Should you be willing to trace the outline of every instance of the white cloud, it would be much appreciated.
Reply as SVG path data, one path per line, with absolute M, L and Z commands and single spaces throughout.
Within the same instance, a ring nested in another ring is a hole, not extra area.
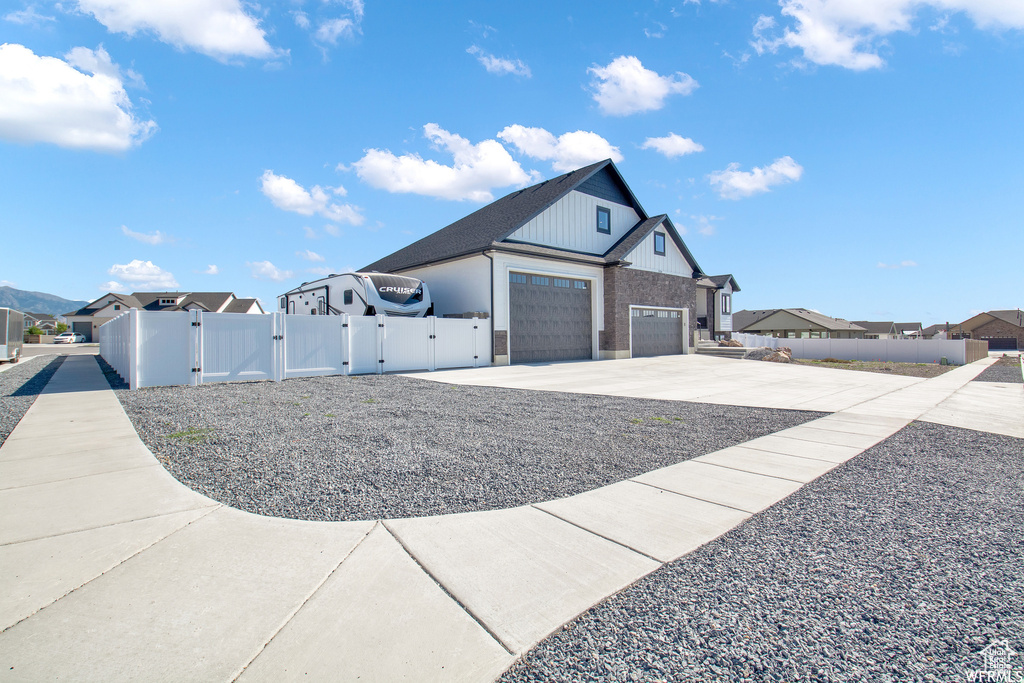
M 314 22 L 306 12 L 298 11 L 293 13 L 296 25 L 303 29 L 310 31 L 314 41 L 322 46 L 328 45 L 332 46 L 337 45 L 340 39 L 352 39 L 362 32 L 362 22 L 365 12 L 364 3 L 360 0 L 324 0 L 320 4 L 315 30 L 313 26 Z M 348 11 L 344 14 L 339 16 L 334 14 L 334 5 L 341 5 Z
M 98 286 L 99 291 L 110 292 L 124 293 L 129 290 L 121 283 L 112 280 L 103 283 Z
M 119 70 L 101 46 L 95 52 L 84 48 L 76 48 L 66 56 L 68 62 L 52 57 L 38 56 L 26 47 L 16 44 L 2 44 L 0 48 L 0 137 L 15 142 L 45 142 L 68 148 L 112 152 L 124 151 L 146 140 L 158 128 L 153 120 L 143 121 L 133 116 L 133 106 L 119 77 Z M 85 71 L 74 68 L 73 64 L 82 65 L 90 64 L 92 69 L 80 66 Z
M 133 260 L 127 264 L 114 264 L 107 272 L 118 280 L 124 281 L 126 286 L 136 291 L 169 291 L 179 287 L 178 283 L 170 272 L 165 271 L 150 261 Z
M 669 158 L 674 158 L 688 154 L 700 152 L 704 150 L 703 146 L 689 138 L 685 138 L 674 133 L 669 133 L 668 136 L 657 138 L 647 138 L 641 147 L 644 149 L 654 149 Z
M 304 230 L 304 234 L 307 239 L 317 239 L 317 235 L 314 229 L 305 225 L 303 229 Z
M 474 45 L 467 49 L 467 53 L 474 55 L 480 64 L 490 73 L 501 75 L 510 74 L 521 76 L 528 78 L 533 77 L 529 68 L 525 63 L 518 59 L 514 60 L 500 58 L 488 53 L 478 46 Z
M 0 286 L 4 286 L 9 287 L 16 288 L 16 283 L 12 281 L 6 280 L 0 280 Z
M 329 220 L 357 225 L 363 224 L 364 218 L 359 212 L 359 208 L 348 204 L 333 203 L 329 193 L 343 197 L 348 192 L 342 187 L 332 188 L 328 187 L 314 186 L 308 191 L 291 178 L 277 175 L 271 170 L 266 170 L 261 177 L 261 191 L 280 209 L 297 213 L 306 216 L 317 214 Z
M 4 16 L 4 20 L 13 23 L 24 25 L 39 25 L 45 22 L 55 22 L 57 17 L 42 15 L 37 13 L 34 5 L 29 5 L 23 10 L 11 12 Z
M 152 0 L 78 0 L 79 9 L 91 14 L 111 32 L 133 35 L 138 32 L 152 32 L 163 42 L 182 49 L 188 48 L 222 61 L 237 57 L 274 58 L 285 54 L 269 45 L 257 19 L 246 13 L 240 0 L 175 0 L 171 2 L 160 2 Z
M 172 240 L 158 230 L 151 234 L 141 233 L 133 231 L 123 225 L 121 227 L 122 233 L 131 238 L 148 244 L 155 245 L 166 243 Z
M 800 180 L 804 169 L 789 156 L 783 156 L 765 168 L 755 167 L 750 172 L 740 171 L 738 163 L 731 163 L 725 170 L 712 172 L 709 177 L 711 184 L 723 199 L 737 199 L 768 191 L 772 186 Z
M 905 260 L 898 263 L 890 264 L 886 264 L 880 261 L 877 265 L 877 268 L 886 269 L 897 269 L 910 267 L 914 267 L 918 265 L 917 263 L 911 260 Z
M 328 43 L 332 45 L 336 45 L 340 37 L 350 38 L 354 35 L 355 27 L 354 23 L 351 19 L 345 18 L 336 18 L 322 22 L 318 27 L 314 35 L 317 40 L 322 43 Z
M 394 193 L 411 193 L 452 200 L 491 201 L 493 197 L 491 190 L 498 187 L 523 186 L 532 179 L 497 140 L 485 140 L 475 145 L 458 135 L 448 132 L 432 122 L 424 126 L 424 135 L 438 147 L 453 155 L 453 165 L 449 166 L 412 154 L 397 156 L 388 150 L 369 149 L 362 158 L 352 164 L 361 180 L 374 187 Z
M 324 257 L 310 250 L 304 250 L 295 252 L 296 256 L 309 261 L 314 262 L 321 262 L 326 261 Z
M 543 128 L 532 128 L 516 124 L 507 127 L 497 134 L 498 138 L 512 145 L 521 153 L 533 158 L 543 160 L 551 160 L 553 169 L 562 172 L 570 171 L 589 164 L 609 158 L 616 162 L 621 162 L 623 158 L 618 147 L 612 145 L 602 137 L 593 132 L 581 131 L 569 132 L 557 137 Z
M 252 278 L 263 280 L 269 280 L 279 282 L 291 278 L 295 274 L 291 271 L 278 269 L 269 261 L 260 261 L 258 262 L 247 262 L 246 264 L 250 269 Z
M 944 12 L 962 12 L 967 14 L 979 28 L 994 30 L 1024 28 L 1024 4 L 1018 0 L 780 0 L 781 14 L 792 19 L 779 37 L 769 37 L 767 31 L 776 27 L 775 18 L 767 16 L 760 17 L 754 27 L 754 39 L 751 44 L 759 54 L 774 53 L 783 47 L 801 50 L 802 59 L 794 60 L 796 64 L 834 65 L 854 70 L 864 70 L 882 67 L 885 62 L 877 52 L 886 36 L 896 32 L 915 32 L 915 12 L 925 7 Z
M 587 71 L 596 77 L 590 84 L 594 90 L 593 97 L 604 114 L 616 116 L 624 116 L 636 113 L 661 109 L 666 98 L 672 94 L 688 95 L 698 87 L 698 83 L 690 76 L 681 72 L 668 76 L 662 76 L 654 71 L 645 68 L 636 56 L 620 56 L 604 67 L 594 66 Z
M 336 271 L 329 267 L 315 267 L 306 269 L 308 273 L 322 277 L 326 277 L 327 276 L 335 273 Z
M 698 233 L 704 236 L 713 236 L 716 232 L 716 227 L 713 222 L 721 220 L 721 217 L 710 215 L 695 215 L 690 217 L 696 222 L 696 229 Z
M 203 274 L 210 275 L 219 275 L 219 269 L 217 265 L 211 264 L 203 271 Z

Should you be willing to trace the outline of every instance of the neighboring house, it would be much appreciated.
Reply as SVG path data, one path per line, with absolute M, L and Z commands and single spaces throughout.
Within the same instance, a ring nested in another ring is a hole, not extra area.
M 1024 350 L 1024 313 L 1019 309 L 1014 310 L 997 310 L 981 313 L 961 323 L 950 328 L 951 338 L 967 338 L 989 342 L 989 350 Z
M 921 338 L 926 339 L 946 339 L 948 324 L 935 324 L 924 328 L 921 333 Z
M 241 299 L 229 292 L 136 292 L 132 294 L 108 293 L 76 311 L 66 314 L 65 317 L 72 332 L 83 334 L 87 342 L 98 341 L 98 329 L 102 324 L 133 308 L 150 311 L 174 311 L 201 310 L 207 312 L 220 312 L 260 314 L 264 312 L 257 299 Z
M 896 325 L 893 321 L 852 321 L 852 323 L 865 329 L 864 339 L 888 339 L 896 337 L 899 333 L 897 332 Z
M 706 276 L 697 280 L 698 293 L 697 300 L 697 325 L 700 330 L 707 331 L 707 336 L 714 339 L 731 338 L 731 334 L 734 328 L 732 310 L 732 293 L 739 292 L 740 288 L 731 274 L 715 276 Z
M 46 334 L 56 334 L 57 325 L 60 321 L 54 316 L 44 313 L 36 313 L 24 312 L 24 327 L 26 331 L 33 326 L 38 328 Z
M 757 318 L 737 330 L 739 332 L 785 338 L 836 338 L 841 339 L 864 338 L 866 331 L 863 327 L 845 320 L 833 318 L 823 314 L 805 309 L 792 308 L 767 311 L 743 311 L 744 314 L 752 313 L 756 316 L 741 315 L 737 313 L 734 317 L 745 321 L 752 317 Z
M 698 281 L 706 277 L 666 214 L 650 216 L 640 204 L 613 163 L 605 160 L 510 194 L 362 269 L 417 277 L 428 284 L 437 316 L 485 312 L 492 320 L 492 348 L 485 351 L 498 364 L 584 359 L 607 359 L 686 352 L 698 321 L 698 290 L 726 293 L 727 286 L 737 290 L 734 279 L 720 287 L 713 279 L 699 286 Z
M 894 327 L 898 336 L 902 338 L 922 338 L 923 328 L 922 324 L 919 322 L 913 322 L 911 323 L 894 323 Z

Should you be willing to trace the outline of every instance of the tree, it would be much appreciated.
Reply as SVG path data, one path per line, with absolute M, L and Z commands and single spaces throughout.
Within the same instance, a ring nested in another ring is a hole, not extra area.
M 56 332 L 59 334 L 67 331 L 68 330 L 68 326 L 66 323 L 60 322 L 56 324 Z

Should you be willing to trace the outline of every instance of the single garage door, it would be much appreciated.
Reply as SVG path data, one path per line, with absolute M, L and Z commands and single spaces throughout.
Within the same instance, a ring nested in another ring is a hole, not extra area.
M 510 363 L 524 363 L 592 359 L 592 329 L 591 294 L 589 281 L 512 272 L 510 276 L 509 289 L 510 320 L 508 336 Z
M 71 332 L 84 335 L 86 342 L 92 342 L 92 324 L 89 322 L 73 322 Z
M 677 354 L 683 353 L 683 319 L 681 310 L 672 310 L 633 308 L 631 312 L 631 333 L 632 357 L 638 357 Z
M 1009 350 L 1014 351 L 1018 350 L 1018 346 L 1017 339 L 1013 337 L 1007 338 L 991 338 L 979 337 L 979 340 L 988 342 L 989 348 L 990 351 L 1001 350 Z

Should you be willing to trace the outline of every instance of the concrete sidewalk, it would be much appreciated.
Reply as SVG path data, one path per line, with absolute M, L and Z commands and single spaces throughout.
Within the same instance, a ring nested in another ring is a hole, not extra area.
M 987 359 L 931 380 L 895 383 L 889 391 L 857 403 L 844 391 L 844 408 L 828 417 L 577 496 L 508 510 L 372 522 L 320 523 L 261 517 L 231 509 L 188 490 L 171 477 L 141 443 L 92 357 L 69 357 L 0 450 L 0 572 L 6 585 L 0 600 L 0 680 L 289 680 L 303 677 L 389 681 L 492 681 L 522 653 L 581 612 L 661 566 L 706 543 L 947 401 L 971 402 L 963 386 L 993 361 Z M 706 371 L 734 377 L 736 361 L 711 359 Z M 795 385 L 790 399 L 802 400 Z

